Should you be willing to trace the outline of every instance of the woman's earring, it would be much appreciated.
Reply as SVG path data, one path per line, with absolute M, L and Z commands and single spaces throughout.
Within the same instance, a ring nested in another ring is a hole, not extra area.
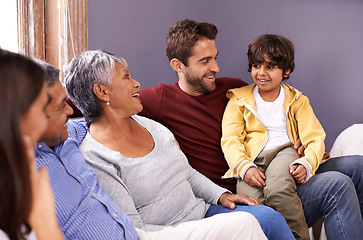
M 109 100 L 108 102 L 107 100 L 106 105 L 108 105 L 109 107 L 110 103 Z

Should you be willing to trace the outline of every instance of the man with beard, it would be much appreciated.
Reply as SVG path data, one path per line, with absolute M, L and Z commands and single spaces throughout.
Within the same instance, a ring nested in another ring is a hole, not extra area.
M 140 90 L 140 95 L 144 109 L 140 114 L 160 122 L 172 131 L 179 143 L 182 150 L 186 155 L 191 166 L 209 178 L 215 183 L 232 191 L 236 190 L 236 179 L 222 179 L 221 177 L 229 169 L 220 146 L 221 132 L 221 123 L 223 112 L 228 101 L 226 94 L 228 89 L 237 88 L 247 85 L 242 80 L 233 78 L 215 78 L 215 74 L 220 71 L 216 60 L 218 53 L 215 44 L 215 40 L 218 30 L 213 24 L 198 22 L 186 19 L 175 23 L 169 31 L 167 38 L 166 54 L 172 67 L 178 75 L 178 82 L 172 85 L 159 84 L 154 88 Z M 315 175 L 305 184 L 298 184 L 297 191 L 304 208 L 304 212 L 308 226 L 314 225 L 320 217 L 324 218 L 327 235 L 334 239 L 348 238 L 353 239 L 361 233 L 358 225 L 362 224 L 361 208 L 363 201 L 363 181 L 362 177 L 363 161 L 362 156 L 351 156 L 347 157 L 333 158 L 321 165 Z M 302 154 L 304 147 L 300 146 L 298 152 Z M 300 143 L 296 142 L 295 149 L 299 147 Z M 337 201 L 331 201 L 332 197 Z
M 190 20 L 185 20 L 177 23 L 172 27 L 167 38 L 166 53 L 172 67 L 177 73 L 179 81 L 173 85 L 159 84 L 154 88 L 140 90 L 142 102 L 144 109 L 141 114 L 153 119 L 167 126 L 174 134 L 189 161 L 190 165 L 219 185 L 235 192 L 236 183 L 235 179 L 220 179 L 229 168 L 225 160 L 220 146 L 221 130 L 221 119 L 228 100 L 225 96 L 227 89 L 241 87 L 247 84 L 243 80 L 232 78 L 215 78 L 215 74 L 220 71 L 216 60 L 218 53 L 214 40 L 218 31 L 214 25 L 207 23 L 200 23 Z

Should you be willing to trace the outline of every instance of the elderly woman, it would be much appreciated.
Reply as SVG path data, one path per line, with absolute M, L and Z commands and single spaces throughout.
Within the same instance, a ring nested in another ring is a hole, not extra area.
M 66 69 L 65 74 L 65 81 L 67 93 L 76 106 L 81 110 L 90 126 L 89 130 L 82 143 L 80 149 L 86 160 L 95 170 L 105 189 L 122 210 L 130 217 L 135 227 L 154 231 L 169 226 L 188 221 L 202 219 L 218 213 L 240 211 L 250 212 L 257 218 L 268 239 L 294 239 L 284 218 L 274 210 L 265 206 L 249 206 L 236 204 L 258 205 L 255 199 L 250 198 L 242 194 L 232 194 L 227 190 L 216 185 L 189 165 L 187 159 L 180 149 L 171 132 L 162 125 L 152 120 L 136 115 L 143 109 L 139 97 L 139 83 L 131 77 L 125 60 L 104 51 L 88 51 L 73 59 Z

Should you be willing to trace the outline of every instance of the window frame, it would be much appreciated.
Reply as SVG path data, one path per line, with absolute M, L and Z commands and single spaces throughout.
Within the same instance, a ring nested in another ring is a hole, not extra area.
M 37 58 L 46 61 L 60 69 L 60 79 L 63 79 L 63 69 L 73 57 L 80 54 L 88 49 L 88 4 L 87 0 L 17 0 L 18 8 L 18 31 L 19 53 L 32 58 Z

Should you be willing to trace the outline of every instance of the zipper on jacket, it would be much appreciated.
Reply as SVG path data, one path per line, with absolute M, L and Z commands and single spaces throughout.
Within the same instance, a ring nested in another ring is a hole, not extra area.
M 289 104 L 286 111 L 285 115 L 286 121 L 286 129 L 288 136 L 288 137 L 291 143 L 292 142 L 294 144 L 295 144 L 292 140 L 290 134 L 289 135 L 288 125 L 287 127 L 288 123 L 287 124 L 288 120 L 288 117 L 287 119 L 288 113 L 290 109 L 291 104 Z
M 247 107 L 245 108 L 250 111 L 257 119 L 265 129 L 267 133 L 267 137 L 268 136 L 266 141 L 265 142 L 263 146 L 259 151 L 257 155 L 256 155 L 252 161 L 253 163 L 255 160 L 262 151 L 266 145 L 269 137 L 269 133 L 267 129 L 262 122 L 258 116 L 256 111 L 247 103 L 243 106 Z

